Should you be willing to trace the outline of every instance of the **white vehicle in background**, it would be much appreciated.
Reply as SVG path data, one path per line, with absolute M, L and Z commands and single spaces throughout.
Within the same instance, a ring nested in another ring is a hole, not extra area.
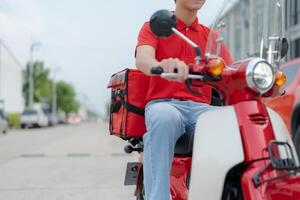
M 43 110 L 48 119 L 48 126 L 53 126 L 57 125 L 58 121 L 58 119 L 57 115 L 52 113 L 51 109 L 47 108 L 43 108 L 42 110 Z
M 20 122 L 22 130 L 23 128 L 32 127 L 47 127 L 48 125 L 48 118 L 47 116 L 42 109 L 36 106 L 31 108 L 26 108 L 21 115 L 21 116 Z

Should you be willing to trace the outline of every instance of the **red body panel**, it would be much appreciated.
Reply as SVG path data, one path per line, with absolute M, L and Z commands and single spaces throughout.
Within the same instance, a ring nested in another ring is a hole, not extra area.
M 275 200 L 299 200 L 300 198 L 300 178 L 299 176 L 295 177 L 296 176 L 291 176 L 289 177 L 285 177 L 278 181 L 274 181 L 273 183 L 268 184 L 265 194 L 266 199 Z
M 271 101 L 267 101 L 267 105 L 274 110 L 279 113 L 289 130 L 290 133 L 291 129 L 291 115 L 293 110 L 293 106 L 295 99 L 294 95 L 290 94 L 286 94 L 286 95 L 272 99 Z
M 242 139 L 244 148 L 245 159 L 245 163 L 260 159 L 269 157 L 267 150 L 267 147 L 270 141 L 275 139 L 273 131 L 265 105 L 258 101 L 245 101 L 247 102 L 242 102 L 235 105 L 234 106 L 237 117 Z
M 171 184 L 170 188 L 172 197 L 173 200 L 187 200 L 188 196 L 187 178 L 190 174 L 191 168 L 192 157 L 174 157 L 171 173 L 170 180 Z
M 241 177 L 241 184 L 245 200 L 293 200 L 300 199 L 300 176 L 296 176 L 293 174 L 265 183 L 258 187 L 255 186 L 252 180 L 255 174 L 264 169 L 267 164 L 270 163 L 269 154 L 267 150 L 269 142 L 276 139 L 273 130 L 265 105 L 259 101 L 248 101 L 239 103 L 234 106 L 236 112 L 242 138 L 244 149 L 245 159 L 244 163 L 246 164 L 251 163 Z M 261 176 L 261 182 L 274 178 L 277 178 L 281 176 L 286 175 L 288 171 L 283 171 L 275 170 L 270 167 Z
M 260 186 L 256 188 L 252 181 L 253 176 L 260 170 L 264 168 L 265 166 L 271 160 L 265 160 L 261 161 L 258 161 L 251 164 L 243 174 L 241 178 L 241 184 L 245 200 L 300 200 L 300 176 L 291 175 L 283 177 L 279 179 L 264 183 Z M 262 175 L 261 182 L 268 179 L 277 177 L 283 175 L 287 173 L 286 171 L 281 171 L 269 169 Z
M 293 80 L 290 84 L 285 86 L 285 92 L 286 92 L 284 96 L 280 96 L 273 98 L 268 98 L 263 100 L 266 104 L 266 105 L 270 107 L 280 114 L 289 130 L 291 133 L 291 117 L 293 110 L 296 105 L 296 104 L 300 102 L 300 59 L 296 59 L 294 60 L 286 63 L 281 66 L 281 69 L 285 69 L 291 67 L 295 65 L 299 65 L 299 68 Z M 287 74 L 287 76 L 291 75 L 292 74 Z

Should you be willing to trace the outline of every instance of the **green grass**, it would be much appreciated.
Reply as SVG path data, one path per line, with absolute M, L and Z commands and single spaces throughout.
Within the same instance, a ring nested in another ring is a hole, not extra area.
M 20 128 L 20 113 L 8 113 L 9 121 L 9 127 L 12 128 Z

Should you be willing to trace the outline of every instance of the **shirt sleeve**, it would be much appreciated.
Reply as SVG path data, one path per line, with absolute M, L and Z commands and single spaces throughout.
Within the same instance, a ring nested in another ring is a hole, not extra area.
M 142 27 L 139 33 L 138 40 L 135 51 L 135 55 L 136 55 L 136 51 L 139 46 L 146 45 L 152 46 L 155 50 L 157 49 L 158 39 L 152 32 L 150 28 L 150 26 L 149 22 L 146 22 Z

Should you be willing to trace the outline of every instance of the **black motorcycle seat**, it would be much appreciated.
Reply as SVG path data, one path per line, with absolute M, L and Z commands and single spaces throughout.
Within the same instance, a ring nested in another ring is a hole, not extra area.
M 194 131 L 190 131 L 192 132 L 187 132 L 177 140 L 177 142 L 175 146 L 175 153 L 174 151 L 175 156 L 191 156 L 192 154 L 193 149 L 194 135 Z

